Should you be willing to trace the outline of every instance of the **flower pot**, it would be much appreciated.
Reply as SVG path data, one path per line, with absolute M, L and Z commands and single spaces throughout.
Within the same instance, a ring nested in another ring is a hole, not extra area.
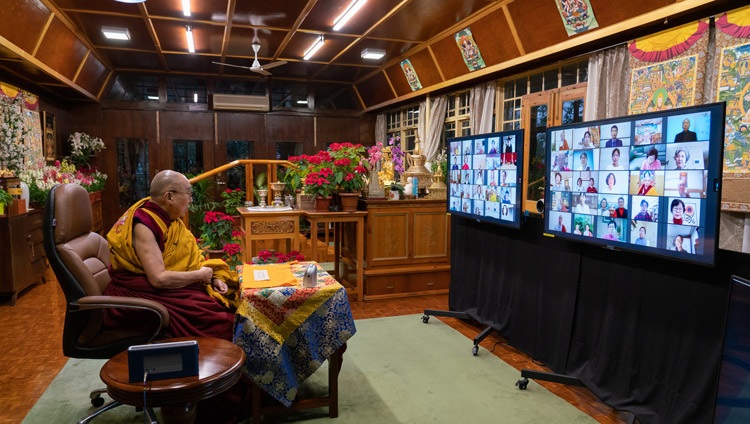
M 340 201 L 341 211 L 346 212 L 353 212 L 357 211 L 358 200 L 360 196 L 360 192 L 355 192 L 353 193 L 338 193 L 339 199 Z
M 325 211 L 325 212 L 329 211 L 330 204 L 332 199 L 332 196 L 323 197 L 321 196 L 316 196 L 315 199 L 315 211 Z
M 388 200 L 399 200 L 400 198 L 400 191 L 396 190 L 388 190 L 387 195 L 388 193 Z
M 224 254 L 224 251 L 220 249 L 216 250 L 212 249 L 205 249 L 206 255 L 208 259 L 222 259 Z

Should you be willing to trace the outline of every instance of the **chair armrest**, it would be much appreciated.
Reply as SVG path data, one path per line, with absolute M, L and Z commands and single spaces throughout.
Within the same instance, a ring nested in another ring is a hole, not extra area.
M 161 304 L 151 300 L 133 297 L 117 296 L 103 296 L 88 296 L 82 297 L 77 300 L 76 304 L 80 310 L 114 308 L 125 308 L 146 310 L 154 313 L 159 317 L 160 325 L 160 329 L 168 328 L 170 321 L 169 311 Z

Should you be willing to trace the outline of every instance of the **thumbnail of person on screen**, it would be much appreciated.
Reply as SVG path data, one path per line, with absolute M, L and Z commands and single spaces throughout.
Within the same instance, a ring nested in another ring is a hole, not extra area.
M 503 170 L 501 173 L 501 181 L 500 186 L 505 187 L 509 186 L 510 185 L 507 181 L 507 172 Z
M 688 255 L 690 254 L 683 246 L 684 239 L 682 235 L 676 235 L 673 240 L 673 244 L 670 248 L 670 250 L 677 252 L 684 255 Z
M 504 204 L 511 204 L 510 194 L 508 190 L 503 191 L 503 195 L 501 203 Z
M 581 152 L 579 160 L 580 160 L 580 164 L 578 168 L 576 169 L 579 171 L 588 171 L 590 170 L 590 166 L 588 164 L 588 156 L 587 152 Z
M 577 181 L 576 189 L 575 191 L 579 192 L 584 191 L 583 182 L 582 178 L 579 177 Z
M 617 230 L 616 225 L 614 221 L 610 221 L 608 224 L 607 229 L 607 233 L 606 233 L 601 237 L 606 240 L 618 241 L 620 239 L 617 235 Z
M 591 141 L 591 133 L 588 131 L 586 131 L 583 136 L 581 141 L 579 144 L 579 148 L 592 148 L 594 147 Z
M 562 182 L 562 177 L 560 173 L 556 172 L 554 176 L 554 183 L 552 186 L 552 190 L 555 191 L 563 191 L 565 188 L 563 183 Z
M 554 230 L 560 232 L 566 233 L 567 231 L 565 226 L 563 223 L 563 216 L 561 215 L 558 216 L 558 221 L 556 225 L 553 229 Z
M 614 174 L 615 173 L 609 173 L 606 178 L 606 186 L 601 189 L 602 193 L 615 193 L 616 185 L 616 178 Z
M 639 195 L 659 195 L 654 185 L 654 177 L 652 171 L 642 171 L 640 175 L 639 189 L 637 193 Z
M 675 135 L 674 141 L 675 143 L 680 142 L 684 142 L 697 141 L 697 136 L 696 132 L 689 130 L 691 122 L 687 118 L 683 120 L 682 125 L 683 130 Z
M 686 150 L 682 149 L 677 149 L 674 155 L 675 165 L 675 169 L 680 170 L 687 168 L 687 162 L 689 159 L 689 154 Z
M 577 213 L 590 214 L 591 214 L 590 208 L 589 207 L 585 202 L 586 196 L 582 192 L 578 198 L 578 202 L 574 208 L 573 212 Z
M 458 201 L 456 200 L 455 199 L 452 203 L 451 210 L 458 211 L 459 209 L 458 205 Z
M 644 226 L 640 226 L 642 227 L 639 227 L 639 237 L 635 239 L 634 244 L 637 245 L 644 246 L 648 246 L 650 245 L 648 240 L 646 237 L 646 229 Z
M 624 206 L 625 201 L 623 197 L 619 197 L 618 200 L 618 207 L 614 209 L 614 214 L 616 218 L 627 218 L 628 211 L 627 210 Z
M 609 216 L 610 214 L 610 209 L 606 198 L 602 198 L 600 202 L 599 210 L 599 214 L 603 216 Z
M 595 182 L 594 178 L 590 178 L 589 183 L 589 185 L 586 190 L 587 193 L 598 193 L 598 192 L 595 186 Z
M 466 155 L 464 157 L 464 162 L 461 168 L 462 170 L 466 170 L 470 169 L 470 167 L 468 163 L 469 159 L 469 157 L 470 156 Z
M 649 149 L 649 151 L 646 158 L 641 165 L 640 170 L 659 170 L 661 167 L 661 163 L 658 158 L 658 152 L 656 148 Z
M 642 199 L 640 203 L 641 210 L 640 211 L 634 218 L 636 220 L 645 221 L 649 221 L 649 222 L 653 220 L 652 217 L 648 211 L 648 206 L 649 206 L 648 202 L 644 199 Z
M 489 176 L 490 180 L 488 184 L 491 187 L 495 187 L 497 186 L 497 182 L 494 180 L 496 179 L 495 175 L 496 171 L 489 171 Z
M 509 214 L 509 209 L 507 205 L 503 205 L 502 208 L 502 215 L 503 217 L 507 217 Z
M 619 147 L 623 145 L 621 139 L 617 138 L 618 132 L 618 128 L 616 125 L 612 125 L 611 130 L 611 139 L 609 140 L 605 143 L 605 147 Z
M 498 149 L 496 145 L 496 140 L 493 140 L 489 151 L 489 154 L 498 154 Z
M 558 148 L 558 150 L 570 150 L 570 148 L 567 139 L 565 139 L 563 130 L 559 134 L 560 144 Z
M 593 237 L 593 234 L 591 230 L 590 229 L 590 224 L 588 223 L 586 223 L 584 227 L 583 235 L 589 237 Z
M 672 224 L 683 224 L 683 213 L 685 210 L 685 205 L 683 201 L 679 199 L 674 199 L 671 203 L 670 207 L 670 211 L 672 214 Z
M 623 170 L 625 169 L 623 165 L 619 163 L 619 161 L 621 154 L 620 149 L 616 148 L 612 150 L 611 157 L 611 162 L 610 164 L 606 166 L 606 170 Z
M 575 226 L 573 233 L 574 234 L 578 235 L 582 235 L 582 227 L 580 223 L 576 225 Z
M 486 192 L 485 197 L 486 195 L 486 200 L 492 202 L 497 202 L 498 200 L 497 191 L 493 188 L 491 188 Z

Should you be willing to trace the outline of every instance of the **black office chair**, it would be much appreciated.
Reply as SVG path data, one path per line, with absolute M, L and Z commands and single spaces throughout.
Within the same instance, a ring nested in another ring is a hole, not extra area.
M 43 229 L 43 243 L 47 258 L 65 295 L 66 307 L 63 337 L 63 352 L 66 357 L 92 359 L 108 359 L 133 345 L 147 343 L 158 337 L 169 324 L 169 313 L 163 305 L 146 299 L 101 295 L 110 281 L 108 270 L 110 262 L 108 243 L 101 235 L 91 232 L 92 222 L 92 212 L 88 192 L 78 184 L 63 184 L 54 187 L 50 190 L 44 212 Z M 108 330 L 103 324 L 104 311 L 110 308 L 127 308 L 148 311 L 154 314 L 154 327 L 144 330 Z M 90 394 L 91 404 L 99 408 L 78 423 L 88 423 L 100 414 L 119 405 L 115 400 L 105 405 L 101 395 L 107 389 L 99 389 Z

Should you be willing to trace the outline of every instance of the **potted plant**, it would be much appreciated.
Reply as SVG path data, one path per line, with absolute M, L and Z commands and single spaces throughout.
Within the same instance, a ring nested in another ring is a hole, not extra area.
M 237 267 L 242 264 L 242 249 L 241 245 L 234 236 L 232 242 L 224 244 L 222 249 L 223 253 L 223 258 L 225 262 L 229 265 L 231 270 L 235 271 Z
M 388 194 L 388 200 L 398 200 L 403 196 L 404 190 L 404 186 L 400 182 L 396 181 L 390 181 L 385 183 L 385 188 Z
M 89 159 L 97 153 L 105 149 L 106 148 L 101 138 L 91 136 L 85 133 L 79 132 L 75 132 L 68 137 L 71 144 L 71 149 L 70 160 L 76 167 L 81 168 L 89 167 Z
M 241 188 L 231 189 L 227 188 L 221 193 L 222 201 L 222 205 L 226 214 L 234 216 L 238 214 L 237 208 L 244 206 L 245 198 L 246 198 L 245 193 Z
M 338 187 L 338 194 L 341 207 L 344 212 L 357 211 L 357 202 L 360 195 L 365 186 L 365 176 L 367 169 L 364 164 L 367 161 L 363 158 L 366 150 L 361 144 L 354 145 L 350 143 L 332 143 L 329 148 L 330 155 L 333 160 L 333 181 Z
M 200 228 L 201 233 L 199 238 L 201 247 L 209 252 L 209 257 L 212 254 L 216 255 L 223 254 L 223 249 L 226 243 L 230 243 L 234 240 L 238 240 L 242 237 L 242 232 L 234 228 L 234 221 L 232 217 L 221 212 L 215 211 L 207 211 L 204 216 Z
M 1 188 L 0 189 L 0 215 L 6 214 L 5 210 L 6 206 L 10 206 L 13 202 L 13 198 L 12 197 L 8 192 Z
M 209 191 L 212 184 L 211 179 L 204 179 L 192 184 L 193 194 L 192 201 L 188 208 L 189 212 L 189 224 L 193 234 L 197 234 L 196 230 L 200 229 L 203 223 L 205 213 L 209 211 L 213 211 L 219 207 L 219 204 L 212 199 Z M 192 176 L 188 176 L 190 179 Z
M 252 262 L 255 264 L 284 263 L 292 261 L 304 261 L 305 259 L 303 255 L 298 251 L 292 251 L 287 254 L 281 253 L 271 250 L 265 250 L 265 249 L 258 252 L 258 256 L 252 258 Z

